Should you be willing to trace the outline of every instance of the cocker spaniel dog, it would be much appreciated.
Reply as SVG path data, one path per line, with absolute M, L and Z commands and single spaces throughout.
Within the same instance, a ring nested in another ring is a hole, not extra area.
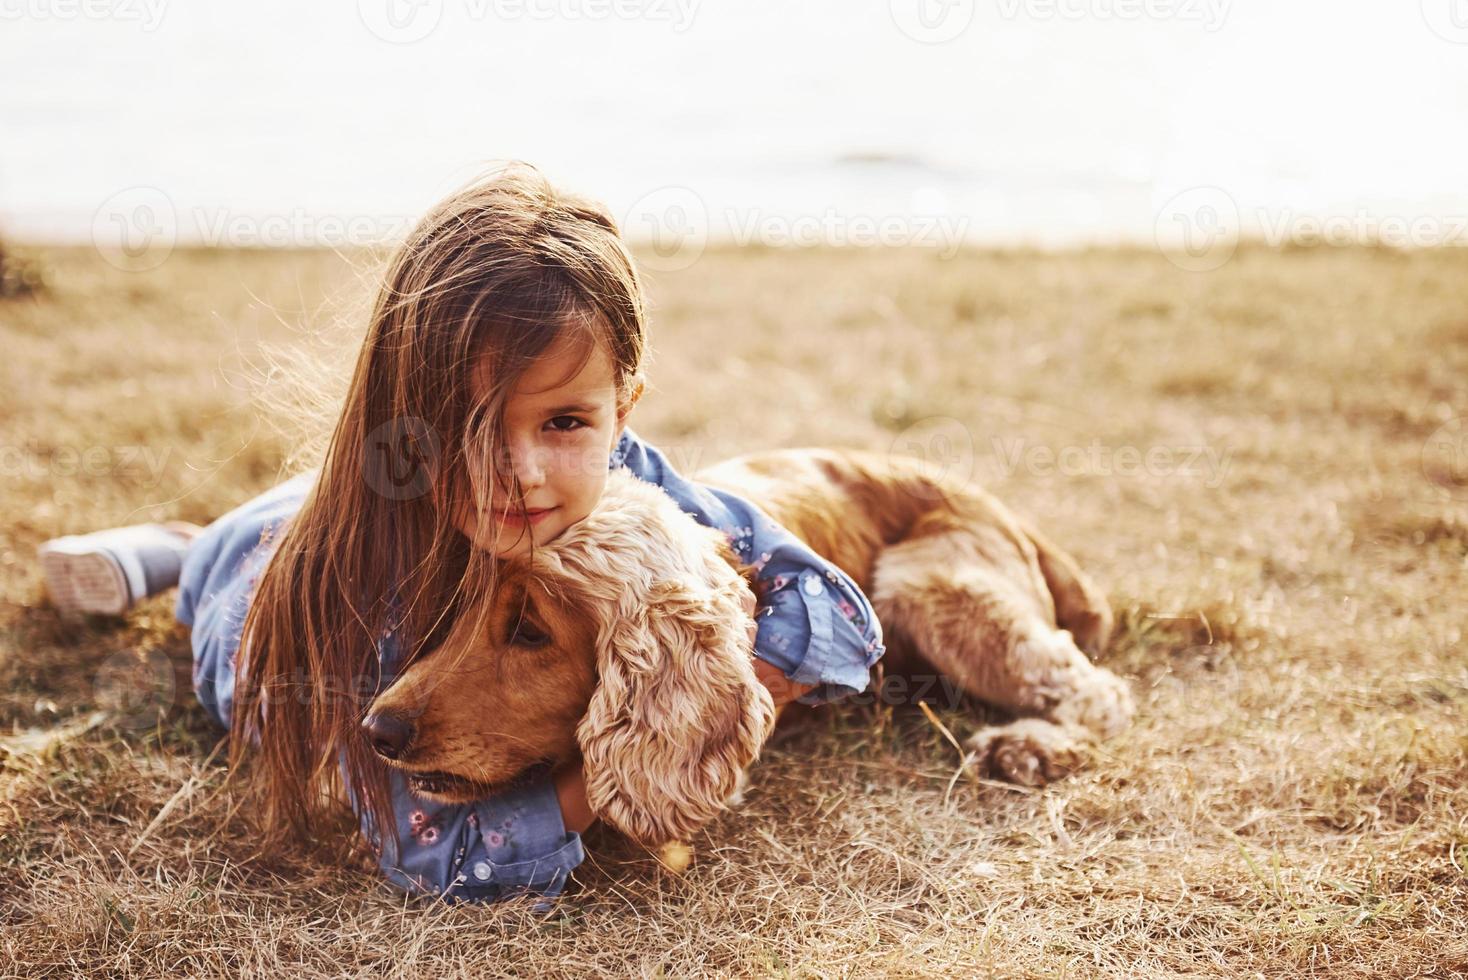
M 720 530 L 699 524 L 658 487 L 615 470 L 595 512 L 526 559 L 505 561 L 492 607 L 458 619 L 442 645 L 413 661 L 372 704 L 363 724 L 369 735 L 385 719 L 412 732 L 387 761 L 407 772 L 416 791 L 447 802 L 474 801 L 538 763 L 582 759 L 591 808 L 618 830 L 649 846 L 686 838 L 723 808 L 773 728 L 776 713 L 752 666 L 746 598 L 757 584 Z M 929 477 L 919 460 L 854 450 L 801 449 L 743 455 L 698 472 L 696 480 L 746 497 L 854 579 L 873 603 L 888 650 L 881 663 L 887 675 L 941 672 L 972 696 L 1019 716 L 1011 723 L 981 728 L 968 739 L 972 763 L 988 773 L 1035 786 L 1068 772 L 1086 744 L 1124 729 L 1134 710 L 1126 682 L 1090 661 L 1106 642 L 1114 620 L 1104 596 L 1067 555 L 988 493 L 958 481 Z

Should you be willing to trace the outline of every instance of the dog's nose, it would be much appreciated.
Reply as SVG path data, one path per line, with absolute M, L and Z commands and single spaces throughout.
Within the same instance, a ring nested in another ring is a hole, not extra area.
M 389 759 L 398 759 L 405 750 L 415 734 L 414 726 L 409 720 L 390 712 L 370 713 L 361 724 L 374 750 L 380 755 Z

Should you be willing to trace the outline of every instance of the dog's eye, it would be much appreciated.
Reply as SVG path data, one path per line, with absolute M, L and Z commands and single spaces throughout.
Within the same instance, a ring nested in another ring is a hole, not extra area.
M 510 644 L 530 648 L 539 648 L 550 642 L 550 636 L 537 628 L 527 620 L 522 619 L 516 626 L 510 638 Z

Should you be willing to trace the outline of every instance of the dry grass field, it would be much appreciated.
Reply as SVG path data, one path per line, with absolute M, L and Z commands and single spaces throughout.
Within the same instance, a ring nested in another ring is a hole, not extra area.
M 1119 620 L 1105 663 L 1133 680 L 1140 718 L 1082 773 L 1039 792 L 963 778 L 953 746 L 912 706 L 869 703 L 832 708 L 768 746 L 744 806 L 707 828 L 683 877 L 598 830 L 574 886 L 548 918 L 523 905 L 438 907 L 409 904 L 370 874 L 298 855 L 259 855 L 221 783 L 219 740 L 189 689 L 189 637 L 172 619 L 172 592 L 121 620 L 60 621 L 43 597 L 33 549 L 48 536 L 152 519 L 207 521 L 274 483 L 306 423 L 280 407 L 297 361 L 354 359 L 350 323 L 371 285 L 370 263 L 326 253 L 178 251 L 154 272 L 123 273 L 87 251 L 29 252 L 49 270 L 47 291 L 0 301 L 0 882 L 0 974 L 9 975 L 547 975 L 1446 976 L 1468 974 L 1468 662 L 1462 651 L 1468 571 L 1468 253 L 1244 247 L 1218 272 L 1187 273 L 1152 251 L 994 252 L 709 250 L 688 270 L 649 277 L 654 303 L 652 385 L 632 425 L 685 472 L 748 449 L 829 444 L 926 454 L 936 466 L 964 468 L 1077 556 L 1111 595 Z M 975 724 L 971 706 L 939 706 L 938 716 L 961 737 Z

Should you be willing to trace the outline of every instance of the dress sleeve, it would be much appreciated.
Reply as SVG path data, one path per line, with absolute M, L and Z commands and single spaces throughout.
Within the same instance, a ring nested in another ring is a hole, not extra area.
M 584 860 L 584 848 L 579 833 L 565 831 L 553 779 L 545 772 L 520 786 L 468 804 L 443 804 L 426 801 L 411 791 L 402 772 L 393 769 L 390 776 L 395 826 L 385 841 L 374 832 L 370 815 L 359 809 L 364 834 L 378 856 L 381 870 L 391 884 L 410 895 L 436 897 L 450 903 L 486 903 L 533 892 L 543 897 L 537 908 L 549 909 L 549 900 L 561 894 L 574 868 Z M 357 798 L 349 791 L 355 809 Z
M 401 770 L 389 771 L 395 825 L 385 839 L 376 833 L 370 813 L 360 806 L 346 776 L 344 752 L 340 757 L 343 779 L 354 811 L 358 813 L 364 836 L 378 856 L 380 868 L 389 882 L 410 895 L 436 897 L 450 903 L 486 903 L 530 893 L 542 896 L 535 909 L 546 912 L 565 886 L 573 869 L 585 859 L 581 835 L 565 828 L 552 776 L 544 769 L 531 771 L 517 786 L 467 804 L 441 804 L 414 794 Z M 396 636 L 387 632 L 379 644 L 382 667 L 391 674 L 396 669 Z
M 610 469 L 625 468 L 640 479 L 658 485 L 699 522 L 723 530 L 741 560 L 754 568 L 764 588 L 763 604 L 757 611 L 756 655 L 780 669 L 793 682 L 815 687 L 798 700 L 811 704 L 831 701 L 867 689 L 870 669 L 885 652 L 881 627 L 867 598 L 845 571 L 823 558 L 751 502 L 732 493 L 690 481 L 678 474 L 658 450 L 644 442 L 626 427 L 610 458 Z

